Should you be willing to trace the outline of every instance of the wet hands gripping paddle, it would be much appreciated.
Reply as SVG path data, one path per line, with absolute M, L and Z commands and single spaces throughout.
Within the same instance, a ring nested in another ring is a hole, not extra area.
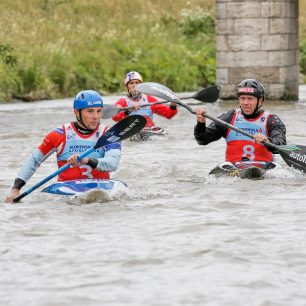
M 299 170 L 306 173 L 306 146 L 298 145 L 276 145 L 272 143 L 268 142 L 263 143 L 267 148 L 271 148 L 279 153 L 284 160 L 289 166 Z M 136 86 L 137 91 L 165 99 L 171 102 L 174 102 L 183 107 L 193 114 L 196 112 L 188 105 L 180 101 L 176 96 L 170 89 L 163 85 L 156 83 L 143 83 Z M 254 139 L 254 135 L 250 134 L 249 133 L 234 126 L 218 118 L 213 117 L 207 114 L 203 114 L 203 116 L 222 125 L 234 130 L 250 138 Z M 218 89 L 218 97 L 219 95 L 219 86 Z
M 137 115 L 132 115 L 122 120 L 109 129 L 108 128 L 107 132 L 100 137 L 94 147 L 90 148 L 83 153 L 78 156 L 78 160 L 80 161 L 91 153 L 95 150 L 106 145 L 124 140 L 128 138 L 141 131 L 146 124 L 146 120 L 143 116 Z M 70 164 L 67 163 L 52 174 L 47 177 L 38 183 L 21 194 L 12 201 L 14 202 L 19 202 L 23 198 L 50 180 L 70 167 Z

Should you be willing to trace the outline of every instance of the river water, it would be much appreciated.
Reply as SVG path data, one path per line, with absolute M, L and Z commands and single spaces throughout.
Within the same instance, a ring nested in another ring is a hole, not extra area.
M 166 129 L 169 133 L 166 137 L 141 143 L 124 140 L 120 169 L 111 177 L 125 181 L 129 187 L 129 193 L 112 201 L 78 205 L 64 198 L 34 191 L 19 204 L 11 205 L 2 202 L 18 170 L 29 153 L 39 144 L 46 133 L 65 122 L 73 119 L 71 108 L 72 99 L 31 103 L 0 104 L 1 123 L 0 128 L 1 149 L 0 162 L 0 227 L 0 305 L 51 306 L 80 305 L 230 305 L 239 306 L 306 305 L 306 178 L 296 171 L 288 169 L 280 156 L 277 160 L 283 167 L 259 181 L 242 180 L 238 178 L 213 178 L 207 175 L 213 167 L 224 159 L 225 142 L 221 140 L 205 147 L 197 145 L 193 137 L 194 116 L 183 108 L 171 121 L 156 116 L 156 123 Z M 279 115 L 286 125 L 288 143 L 305 145 L 306 87 L 301 87 L 301 101 L 297 103 L 266 103 L 266 109 Z M 52 155 L 40 168 L 28 183 L 28 188 L 55 171 L 55 159 Z M 208 113 L 215 116 L 235 105 L 230 103 L 207 104 Z M 104 99 L 111 104 L 118 97 L 110 96 Z M 112 125 L 111 120 L 106 120 L 107 124 Z

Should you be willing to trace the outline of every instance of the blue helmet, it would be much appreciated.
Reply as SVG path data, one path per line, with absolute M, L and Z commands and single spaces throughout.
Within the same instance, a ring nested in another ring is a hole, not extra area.
M 101 95 L 97 92 L 93 90 L 83 90 L 77 94 L 74 100 L 74 103 L 73 108 L 79 110 L 81 110 L 87 108 L 99 107 L 103 107 L 103 101 Z

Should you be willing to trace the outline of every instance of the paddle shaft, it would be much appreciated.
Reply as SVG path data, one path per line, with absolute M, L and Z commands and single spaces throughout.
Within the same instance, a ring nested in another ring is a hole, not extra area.
M 291 167 L 293 167 L 306 173 L 306 156 L 305 147 L 296 145 L 290 146 L 279 146 L 272 143 L 268 141 L 263 141 L 262 144 L 269 149 L 272 149 L 279 153 L 286 163 Z M 202 115 L 207 118 L 218 123 L 238 132 L 254 140 L 255 136 L 251 134 L 228 123 L 218 118 L 213 117 L 207 114 L 203 113 Z M 193 114 L 196 114 L 194 110 L 190 106 L 183 103 L 184 102 L 177 101 L 178 104 L 185 108 Z
M 287 164 L 291 167 L 293 167 L 306 173 L 306 147 L 297 145 L 276 145 L 268 141 L 263 141 L 262 145 L 266 146 L 268 149 L 272 149 L 279 153 Z M 180 101 L 172 91 L 172 90 L 161 84 L 148 82 L 137 85 L 139 91 L 143 93 L 152 95 L 169 101 L 174 102 L 181 106 L 185 108 L 193 114 L 197 113 L 188 105 Z M 203 116 L 229 128 L 234 130 L 252 139 L 255 139 L 254 135 L 248 133 L 230 124 L 219 119 L 203 113 Z M 218 96 L 219 87 L 215 87 L 212 91 L 213 94 L 218 94 L 214 97 Z
M 203 113 L 202 115 L 206 118 L 207 118 L 220 124 L 226 126 L 231 129 L 236 131 L 250 138 L 254 139 L 254 135 L 251 134 L 232 125 L 218 118 L 213 117 L 207 114 Z M 176 101 L 176 103 L 183 107 L 193 114 L 196 114 L 196 112 L 188 105 L 180 101 Z M 272 143 L 266 141 L 262 143 L 267 147 L 269 147 L 279 151 L 279 150 L 278 146 Z
M 205 92 L 210 88 L 204 88 L 206 89 L 202 89 L 196 93 L 194 95 L 185 97 L 181 97 L 180 100 L 193 99 L 200 100 L 201 102 L 204 98 L 205 100 Z M 161 101 L 140 105 L 140 107 L 153 106 L 151 105 L 163 104 L 171 102 L 173 102 L 174 101 L 164 100 L 162 101 Z M 128 107 L 119 109 L 119 111 L 129 110 L 133 108 L 133 105 L 132 107 Z
M 172 101 L 164 100 L 163 101 L 159 101 L 150 103 L 146 103 L 146 104 L 139 105 L 139 107 L 144 107 L 151 106 L 155 105 L 162 104 L 170 103 Z M 118 113 L 120 111 L 130 110 L 134 108 L 134 106 L 129 107 L 123 108 L 118 109 Z M 190 99 L 194 97 L 192 96 L 190 97 L 183 97 L 179 99 L 181 100 L 186 99 Z
M 154 96 L 160 97 L 171 102 L 174 102 L 179 105 L 183 107 L 193 114 L 197 114 L 196 113 L 193 108 L 186 104 L 180 101 L 176 96 L 170 89 L 163 85 L 157 83 L 153 83 L 147 82 L 149 83 L 144 83 L 137 85 L 139 89 L 139 91 L 144 93 L 147 94 L 156 95 Z M 214 121 L 220 123 L 218 124 L 224 125 L 244 135 L 253 139 L 254 139 L 254 135 L 248 133 L 218 118 L 213 117 L 207 114 L 203 113 L 203 116 Z M 279 150 L 278 146 L 268 142 L 263 142 L 264 145 L 267 146 L 273 147 L 274 149 Z M 215 90 L 219 90 L 221 88 L 215 87 Z M 198 93 L 194 95 L 196 96 L 200 93 L 198 91 Z M 203 92 L 206 90 L 202 91 Z
M 122 111 L 131 110 L 135 107 L 132 106 L 123 108 L 121 108 L 111 105 L 106 105 L 104 108 L 103 114 L 103 118 L 106 119 L 112 118 L 114 116 L 118 114 L 118 113 Z M 169 103 L 171 101 L 157 101 L 159 102 L 148 103 L 140 105 L 139 106 L 141 107 L 145 107 L 154 105 L 161 104 Z
M 193 99 L 198 100 L 204 102 L 212 103 L 216 101 L 217 100 L 219 96 L 220 88 L 219 86 L 212 86 L 210 87 L 201 89 L 193 95 L 192 96 L 182 97 L 181 100 L 189 99 Z M 103 112 L 103 119 L 107 119 L 111 118 L 119 113 L 119 112 L 133 109 L 133 106 L 130 107 L 120 108 L 110 105 L 105 105 Z M 138 105 L 141 107 L 154 106 L 152 105 L 165 104 L 171 102 L 177 102 L 175 101 L 170 101 L 166 99 L 165 100 L 151 103 L 147 103 L 142 105 Z M 151 95 L 148 91 L 147 95 Z M 163 98 L 164 99 L 164 95 Z
M 254 135 L 251 134 L 232 125 L 218 118 L 216 118 L 206 114 L 203 114 L 204 117 L 216 122 L 220 123 L 222 125 L 226 126 L 231 129 L 236 131 L 250 138 L 254 139 Z M 274 149 L 278 150 L 278 146 L 272 143 L 268 142 L 263 142 L 264 145 L 270 147 L 274 148 Z M 195 113 L 194 111 L 193 113 Z
M 30 188 L 18 196 L 19 197 L 14 198 L 13 202 L 18 202 L 23 198 L 50 180 L 70 167 L 70 164 L 67 163 L 53 173 Z M 92 148 L 90 148 L 77 157 L 78 161 L 80 161 L 85 157 L 92 153 L 95 149 L 93 146 Z
M 169 103 L 171 101 L 158 101 L 156 102 L 143 104 L 139 105 L 140 108 L 154 105 L 163 104 Z M 134 108 L 134 106 L 130 106 L 130 107 L 123 108 L 119 108 L 118 111 L 118 112 L 128 110 L 130 110 Z
M 180 100 L 192 99 L 196 99 L 196 100 L 202 97 L 200 100 L 201 102 L 204 97 L 205 99 L 205 93 L 207 90 L 207 88 L 204 89 L 202 89 L 196 93 L 194 95 L 185 97 L 181 97 Z M 163 104 L 171 102 L 172 101 L 166 100 L 162 100 L 164 101 L 161 101 L 140 105 L 140 107 L 153 106 L 151 105 Z M 129 110 L 133 108 L 133 106 L 129 107 L 123 108 L 122 107 L 119 111 Z

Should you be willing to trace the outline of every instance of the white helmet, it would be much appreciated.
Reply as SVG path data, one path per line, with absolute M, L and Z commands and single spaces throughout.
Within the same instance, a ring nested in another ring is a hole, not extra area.
M 127 73 L 124 81 L 125 85 L 125 86 L 132 80 L 139 80 L 142 84 L 142 77 L 139 73 L 135 71 L 132 71 Z

